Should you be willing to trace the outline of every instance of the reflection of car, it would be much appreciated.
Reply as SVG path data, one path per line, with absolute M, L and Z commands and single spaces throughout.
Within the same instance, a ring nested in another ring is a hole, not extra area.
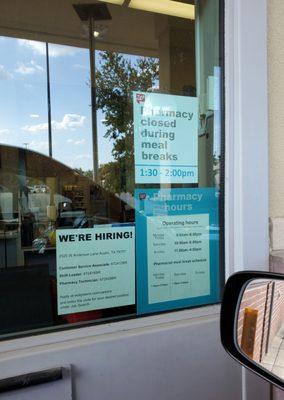
M 29 192 L 32 193 L 46 193 L 50 191 L 49 187 L 46 185 L 42 184 L 40 185 L 28 186 Z
M 39 185 L 38 190 L 39 188 L 39 192 L 44 193 L 48 192 L 49 190 L 49 188 L 45 185 Z

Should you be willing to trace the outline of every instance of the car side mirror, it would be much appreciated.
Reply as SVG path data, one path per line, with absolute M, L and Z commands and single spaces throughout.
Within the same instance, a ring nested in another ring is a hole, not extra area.
M 237 361 L 257 374 L 280 388 L 284 389 L 284 274 L 252 272 L 241 272 L 231 276 L 228 280 L 225 287 L 221 309 L 221 338 L 222 344 L 226 351 Z

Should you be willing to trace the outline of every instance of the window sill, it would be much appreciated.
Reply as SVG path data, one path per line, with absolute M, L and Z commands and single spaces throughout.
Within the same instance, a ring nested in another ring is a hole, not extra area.
M 130 334 L 140 334 L 151 331 L 174 327 L 180 325 L 191 323 L 201 323 L 210 318 L 218 319 L 220 311 L 220 304 L 192 309 L 167 313 L 122 321 L 93 326 L 79 328 L 37 335 L 32 335 L 24 338 L 10 339 L 0 342 L 0 357 L 7 357 L 9 352 L 28 351 L 39 349 L 43 349 L 47 347 L 52 349 L 86 344 L 92 342 L 100 340 L 110 339 L 117 336 L 124 336 Z

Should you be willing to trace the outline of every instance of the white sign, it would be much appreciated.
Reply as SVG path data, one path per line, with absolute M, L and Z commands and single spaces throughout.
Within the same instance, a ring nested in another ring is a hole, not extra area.
M 187 215 L 147 217 L 148 259 L 148 286 L 149 304 L 207 295 L 210 295 L 210 263 L 209 240 L 209 214 L 198 214 L 194 215 Z
M 56 234 L 58 311 L 58 315 L 109 308 L 135 304 L 135 228 L 131 226 L 122 226 L 109 227 L 98 227 L 90 229 L 57 230 Z
M 139 92 L 133 92 L 134 122 L 134 142 L 135 164 L 135 182 L 144 184 L 155 183 L 198 183 L 198 103 L 197 98 L 193 97 Z

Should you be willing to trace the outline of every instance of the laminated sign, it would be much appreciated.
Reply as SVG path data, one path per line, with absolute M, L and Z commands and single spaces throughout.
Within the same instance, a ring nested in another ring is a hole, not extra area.
M 198 102 L 196 97 L 181 96 L 153 93 L 133 92 L 134 122 L 134 142 L 135 164 L 135 180 L 136 184 L 175 183 L 181 184 L 186 183 L 198 183 Z
M 136 241 L 137 268 L 137 306 L 138 314 L 142 314 L 209 303 L 218 301 L 219 291 L 218 269 L 219 263 L 219 250 L 218 201 L 219 193 L 215 188 L 199 189 L 146 189 L 142 188 L 135 191 L 136 228 L 137 237 L 146 239 Z
M 121 224 L 121 226 L 103 226 L 87 229 L 77 229 L 57 230 L 56 234 L 58 311 L 58 315 L 130 305 L 135 303 L 135 227 Z

